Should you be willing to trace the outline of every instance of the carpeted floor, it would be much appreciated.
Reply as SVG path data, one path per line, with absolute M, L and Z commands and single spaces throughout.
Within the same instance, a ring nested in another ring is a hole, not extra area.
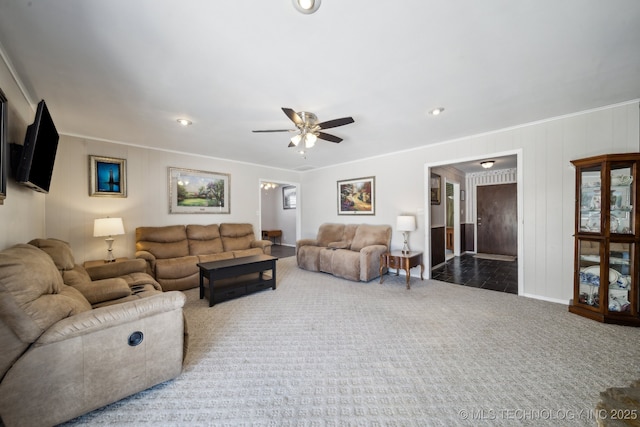
M 609 387 L 626 386 L 640 375 L 640 329 L 601 324 L 567 312 L 567 306 L 435 281 L 412 279 L 411 290 L 405 290 L 404 276 L 389 275 L 381 285 L 377 280 L 367 283 L 356 283 L 298 269 L 294 257 L 278 260 L 278 288 L 208 307 L 207 300 L 199 300 L 197 288 L 186 292 L 189 300 L 184 312 L 189 323 L 190 347 L 182 376 L 76 419 L 68 425 L 324 426 L 422 426 L 533 425 L 596 426 L 595 409 L 601 391 Z

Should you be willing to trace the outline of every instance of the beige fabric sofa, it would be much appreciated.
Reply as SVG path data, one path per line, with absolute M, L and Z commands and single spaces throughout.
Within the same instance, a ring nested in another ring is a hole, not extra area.
M 185 290 L 199 286 L 199 272 L 198 263 L 262 254 L 270 255 L 272 242 L 268 240 L 256 240 L 253 229 L 252 224 L 243 224 L 223 223 L 207 225 L 179 225 L 156 227 L 140 227 L 136 229 L 136 258 L 144 259 L 147 264 L 147 272 L 159 282 L 163 290 Z
M 326 272 L 336 276 L 355 281 L 369 281 L 380 276 L 380 255 L 389 250 L 391 238 L 391 226 L 387 225 L 352 224 L 339 224 L 325 223 L 320 226 L 316 239 L 303 239 L 298 241 L 296 245 L 296 253 L 298 266 L 306 270 Z
M 70 265 L 74 259 L 63 253 L 65 249 L 49 242 L 35 241 L 31 244 L 19 244 L 0 252 L 0 417 L 5 426 L 28 425 L 53 425 L 61 423 L 175 377 L 181 373 L 185 347 L 183 308 L 185 297 L 181 292 L 162 293 L 155 281 L 143 272 L 130 270 L 118 278 L 108 277 L 107 269 L 98 269 L 98 276 L 105 276 L 94 281 L 80 266 Z M 114 264 L 110 267 L 120 271 L 134 267 Z M 33 244 L 44 245 L 53 257 Z M 65 285 L 65 275 L 74 285 Z

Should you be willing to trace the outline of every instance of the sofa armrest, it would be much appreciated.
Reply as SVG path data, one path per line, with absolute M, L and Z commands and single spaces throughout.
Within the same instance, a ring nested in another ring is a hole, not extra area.
M 255 240 L 251 242 L 251 248 L 259 248 L 263 250 L 263 252 L 267 252 L 264 250 L 269 247 L 273 244 L 270 240 Z
M 135 253 L 136 259 L 141 259 L 145 261 L 146 265 L 146 272 L 153 277 L 156 278 L 155 269 L 156 271 L 156 258 L 151 252 L 145 251 L 138 251 Z
M 93 333 L 133 321 L 145 318 L 161 313 L 182 309 L 187 297 L 180 291 L 171 291 L 128 302 L 101 307 L 63 319 L 52 326 L 40 336 L 34 345 L 41 346 Z
M 296 248 L 299 248 L 303 246 L 319 246 L 319 242 L 315 239 L 301 239 L 296 242 Z
M 90 267 L 84 267 L 93 281 L 118 277 L 128 274 L 139 272 L 141 273 L 146 272 L 146 262 L 142 259 L 130 259 L 126 260 L 121 260 L 117 262 L 107 263 L 101 265 Z
M 388 247 L 385 245 L 372 245 L 363 247 L 360 251 L 360 280 L 366 282 L 380 276 L 380 256 L 388 251 Z
M 87 282 L 78 283 L 72 286 L 76 289 L 87 299 L 90 304 L 97 304 L 103 302 L 121 298 L 131 295 L 132 292 L 129 286 L 125 280 L 121 278 L 110 278 Z

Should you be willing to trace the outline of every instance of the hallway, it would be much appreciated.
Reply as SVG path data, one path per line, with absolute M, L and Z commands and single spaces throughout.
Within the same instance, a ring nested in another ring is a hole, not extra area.
M 465 254 L 461 256 L 449 259 L 444 265 L 436 269 L 432 270 L 432 279 L 467 286 L 515 294 L 518 294 L 518 265 L 517 261 L 503 261 L 475 258 L 473 254 Z

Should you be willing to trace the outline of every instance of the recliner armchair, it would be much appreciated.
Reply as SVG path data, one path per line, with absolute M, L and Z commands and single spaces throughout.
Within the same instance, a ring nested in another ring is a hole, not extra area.
M 49 254 L 32 244 L 19 244 L 0 252 L 0 420 L 8 427 L 16 425 L 54 425 L 68 420 L 175 377 L 181 373 L 185 349 L 185 327 L 182 310 L 186 297 L 180 292 L 162 292 L 154 288 L 154 280 L 144 273 L 129 271 L 117 279 L 99 276 L 110 268 L 125 269 L 132 267 L 117 264 L 98 270 L 97 280 L 90 281 L 79 266 L 60 271 Z M 32 242 L 46 246 L 50 243 L 62 251 L 50 250 L 55 256 L 65 251 L 59 242 Z M 76 280 L 75 286 L 65 285 L 65 276 L 69 282 Z M 93 308 L 83 292 L 91 298 L 97 308 Z M 142 273 L 149 283 L 142 285 Z M 136 292 L 136 286 L 142 286 L 142 291 Z M 126 276 L 133 285 L 128 286 Z

